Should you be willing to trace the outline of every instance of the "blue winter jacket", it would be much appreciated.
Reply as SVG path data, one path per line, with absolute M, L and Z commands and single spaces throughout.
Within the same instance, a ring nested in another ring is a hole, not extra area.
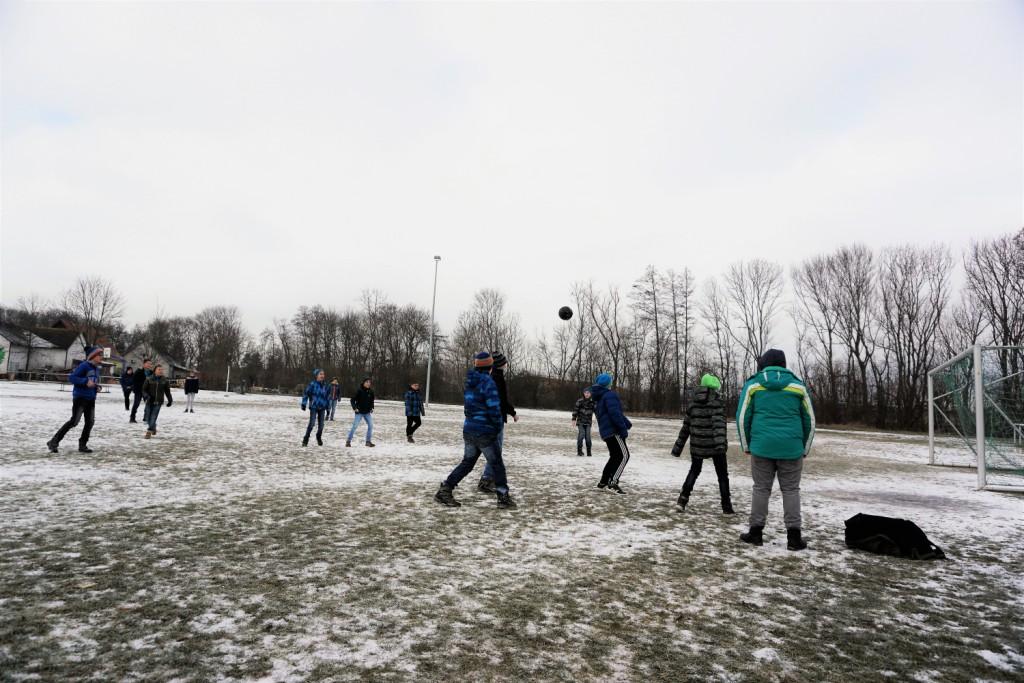
M 624 415 L 621 402 L 616 392 L 600 385 L 595 385 L 590 388 L 592 398 L 595 402 L 594 412 L 598 420 L 600 438 L 606 439 L 616 436 L 627 438 L 632 425 L 628 418 Z
M 406 417 L 426 415 L 425 414 L 422 398 L 417 390 L 410 389 L 404 394 L 405 410 Z
M 73 398 L 82 398 L 91 400 L 95 400 L 100 381 L 100 368 L 95 366 L 88 361 L 82 361 L 70 374 L 68 378 L 69 382 L 73 385 Z M 87 385 L 90 380 L 94 382 L 94 386 L 90 388 Z
M 321 382 L 315 379 L 309 383 L 305 390 L 302 399 L 302 407 L 306 408 L 308 403 L 309 409 L 315 411 L 328 409 L 330 402 L 330 387 L 332 386 L 325 381 Z
M 465 419 L 463 428 L 464 434 L 479 435 L 496 435 L 503 427 L 503 422 L 500 397 L 495 382 L 487 372 L 471 369 L 467 375 L 464 388 L 464 409 Z

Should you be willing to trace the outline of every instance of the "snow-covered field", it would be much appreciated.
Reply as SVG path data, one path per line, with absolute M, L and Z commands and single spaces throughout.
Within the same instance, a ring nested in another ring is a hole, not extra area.
M 806 552 L 787 552 L 777 491 L 762 549 L 738 543 L 751 493 L 747 462 L 734 448 L 729 456 L 737 516 L 722 516 L 710 462 L 685 514 L 673 508 L 689 460 L 669 456 L 678 422 L 637 419 L 630 441 L 633 457 L 621 482 L 629 496 L 617 496 L 593 488 L 604 460 L 603 444 L 591 459 L 577 457 L 568 413 L 525 411 L 506 437 L 506 459 L 518 511 L 499 511 L 467 481 L 455 492 L 465 506 L 451 511 L 431 501 L 438 483 L 461 457 L 460 407 L 432 406 L 414 445 L 405 443 L 400 405 L 378 403 L 376 449 L 342 447 L 350 413 L 327 427 L 325 447 L 299 447 L 305 417 L 296 398 L 200 394 L 195 414 L 182 414 L 183 400 L 162 411 L 158 438 L 143 440 L 143 425 L 129 425 L 118 393 L 101 395 L 90 456 L 76 453 L 77 429 L 54 457 L 43 444 L 70 413 L 70 395 L 49 384 L 0 383 L 0 680 L 568 680 L 1018 681 L 1024 679 L 1024 497 L 976 491 L 973 471 L 927 467 L 924 438 L 821 431 L 803 477 Z M 915 520 L 950 557 L 947 562 L 916 563 L 849 551 L 843 543 L 843 521 L 859 511 Z

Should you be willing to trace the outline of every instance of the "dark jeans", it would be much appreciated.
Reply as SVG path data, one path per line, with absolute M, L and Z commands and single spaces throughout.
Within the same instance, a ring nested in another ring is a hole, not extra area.
M 412 436 L 415 431 L 421 426 L 421 418 L 418 416 L 407 416 L 407 423 L 406 432 L 407 436 Z
M 52 440 L 54 443 L 59 444 L 69 430 L 78 425 L 84 415 L 85 420 L 84 427 L 79 440 L 80 447 L 87 445 L 94 422 L 95 404 L 95 399 L 79 398 L 74 398 L 72 406 L 72 417 L 57 431 Z
M 304 439 L 308 441 L 315 422 L 317 423 L 317 439 L 321 439 L 324 427 L 324 422 L 326 413 L 326 409 L 319 409 L 315 410 L 311 408 L 309 410 L 309 418 L 305 434 Z
M 147 405 L 145 413 L 145 420 L 148 426 L 148 430 L 153 433 L 156 434 L 157 419 L 163 405 L 162 401 L 149 401 Z
M 335 418 L 336 407 L 338 402 L 339 401 L 335 399 L 330 400 L 329 420 L 333 421 Z
M 626 443 L 626 439 L 618 436 L 614 436 L 604 440 L 609 450 L 609 459 L 603 471 L 601 481 L 610 485 L 617 484 L 622 473 L 630 458 L 629 452 Z
M 505 468 L 502 458 L 500 442 L 496 435 L 475 435 L 464 432 L 464 458 L 452 471 L 444 483 L 453 489 L 473 470 L 481 454 L 485 457 L 488 466 L 493 473 L 493 478 L 498 492 L 503 494 L 508 492 L 508 488 Z
M 133 399 L 130 417 L 131 420 L 136 420 L 137 410 L 139 405 L 143 398 L 143 395 L 141 391 L 133 391 L 134 397 Z
M 124 399 L 125 405 L 125 409 L 126 411 L 130 409 L 130 399 L 132 392 L 132 388 L 123 388 Z
M 727 463 L 727 456 L 724 454 L 712 456 L 712 459 L 718 480 L 720 495 L 723 502 L 731 501 Z M 697 479 L 701 473 L 704 460 L 703 457 L 691 456 L 691 466 L 682 488 L 682 495 L 688 498 L 692 491 Z
M 154 402 L 145 397 L 144 401 L 143 422 L 148 424 L 150 420 L 150 415 L 153 403 Z
M 496 481 L 494 474 L 493 468 L 489 460 L 485 462 L 485 467 L 481 479 L 493 480 Z M 496 436 L 496 442 L 499 453 L 503 454 L 504 432 L 504 424 Z
M 592 450 L 591 429 L 591 424 L 578 424 L 577 449 L 578 454 L 583 452 L 583 444 L 586 443 L 586 451 L 589 456 Z

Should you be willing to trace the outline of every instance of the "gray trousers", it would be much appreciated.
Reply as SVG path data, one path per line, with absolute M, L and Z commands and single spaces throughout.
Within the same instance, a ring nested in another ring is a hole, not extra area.
M 783 498 L 784 522 L 787 529 L 801 528 L 800 491 L 800 482 L 803 462 L 803 458 L 791 459 L 772 459 L 751 455 L 751 472 L 753 483 L 751 510 L 749 523 L 751 527 L 763 527 L 766 523 L 770 496 L 777 473 L 779 485 Z

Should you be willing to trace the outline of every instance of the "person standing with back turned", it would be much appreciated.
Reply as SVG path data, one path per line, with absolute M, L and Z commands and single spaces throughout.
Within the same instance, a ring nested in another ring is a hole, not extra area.
M 600 437 L 604 440 L 609 452 L 609 457 L 597 487 L 621 494 L 625 493 L 619 486 L 619 480 L 630 457 L 626 441 L 632 424 L 624 415 L 618 394 L 610 388 L 614 379 L 607 373 L 600 373 L 590 390 L 595 402 L 595 413 L 598 419 Z

